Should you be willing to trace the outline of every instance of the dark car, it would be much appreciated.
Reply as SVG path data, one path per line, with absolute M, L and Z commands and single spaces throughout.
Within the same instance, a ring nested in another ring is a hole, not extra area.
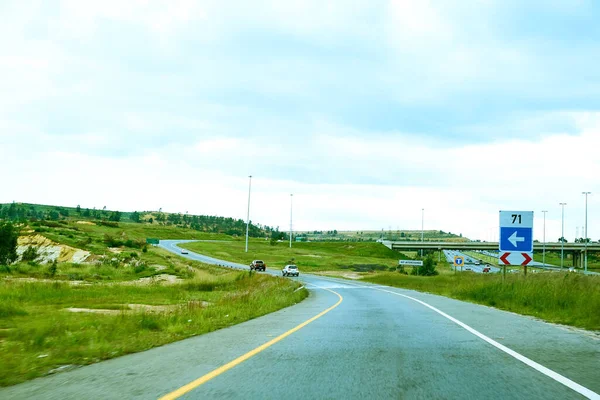
M 265 271 L 266 269 L 266 264 L 261 260 L 253 260 L 251 264 L 250 265 L 250 269 L 252 270 L 261 271 Z

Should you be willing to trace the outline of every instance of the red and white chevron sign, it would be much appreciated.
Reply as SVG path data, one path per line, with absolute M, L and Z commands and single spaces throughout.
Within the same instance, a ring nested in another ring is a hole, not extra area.
M 499 264 L 510 265 L 520 265 L 524 266 L 528 265 L 530 261 L 532 261 L 531 253 L 523 252 L 504 252 L 499 258 Z

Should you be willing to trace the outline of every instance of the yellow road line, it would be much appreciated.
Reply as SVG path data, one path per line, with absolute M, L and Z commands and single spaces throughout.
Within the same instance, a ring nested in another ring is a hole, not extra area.
M 337 295 L 339 299 L 337 303 L 304 322 L 273 339 L 220 367 L 189 383 L 172 392 L 165 395 L 158 400 L 173 400 L 185 394 L 236 366 L 240 364 L 290 335 L 301 329 L 307 325 L 321 317 L 341 304 L 343 297 L 338 293 L 332 290 L 325 288 L 321 288 Z

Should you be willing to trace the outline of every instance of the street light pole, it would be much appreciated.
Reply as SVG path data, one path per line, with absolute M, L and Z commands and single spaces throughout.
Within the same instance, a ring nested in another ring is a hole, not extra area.
M 587 208 L 588 200 L 587 202 L 588 195 L 592 193 L 590 192 L 583 192 L 581 193 L 585 195 L 585 234 L 584 241 L 585 239 L 584 252 L 584 271 L 587 272 L 587 251 L 588 231 L 588 223 Z
M 422 208 L 422 221 L 421 238 L 421 246 L 423 246 L 424 238 L 424 208 Z M 423 257 L 423 249 L 421 249 L 421 257 Z
M 547 210 L 543 210 L 542 212 L 544 216 L 543 221 L 544 221 L 543 224 L 543 265 L 545 268 L 545 251 L 546 239 L 545 234 L 546 232 L 545 227 L 546 213 L 548 212 Z
M 292 245 L 292 208 L 293 204 L 292 202 L 293 198 L 293 194 L 290 194 L 290 239 L 289 246 L 291 249 Z
M 246 237 L 245 244 L 245 252 L 248 252 L 248 247 L 249 227 L 249 220 L 250 202 L 251 184 L 251 180 L 252 176 L 249 176 L 249 185 L 248 198 L 247 217 Z
M 561 263 L 561 269 L 563 268 L 564 264 L 564 215 L 564 206 L 568 203 L 558 203 L 560 204 L 562 208 L 561 219 Z

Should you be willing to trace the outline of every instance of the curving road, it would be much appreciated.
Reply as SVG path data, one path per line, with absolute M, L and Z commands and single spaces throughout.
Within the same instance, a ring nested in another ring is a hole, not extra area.
M 600 398 L 600 339 L 598 335 L 541 322 L 531 318 L 429 294 L 369 284 L 302 274 L 299 278 L 310 290 L 309 298 L 299 304 L 242 324 L 183 341 L 0 390 L 0 399 L 156 398 L 180 395 L 187 399 L 223 398 L 256 399 L 373 399 L 377 398 L 434 399 L 563 399 Z M 239 268 L 248 267 L 191 253 L 188 258 Z M 161 246 L 179 254 L 178 241 L 161 241 Z M 280 274 L 279 270 L 267 270 L 273 274 Z

